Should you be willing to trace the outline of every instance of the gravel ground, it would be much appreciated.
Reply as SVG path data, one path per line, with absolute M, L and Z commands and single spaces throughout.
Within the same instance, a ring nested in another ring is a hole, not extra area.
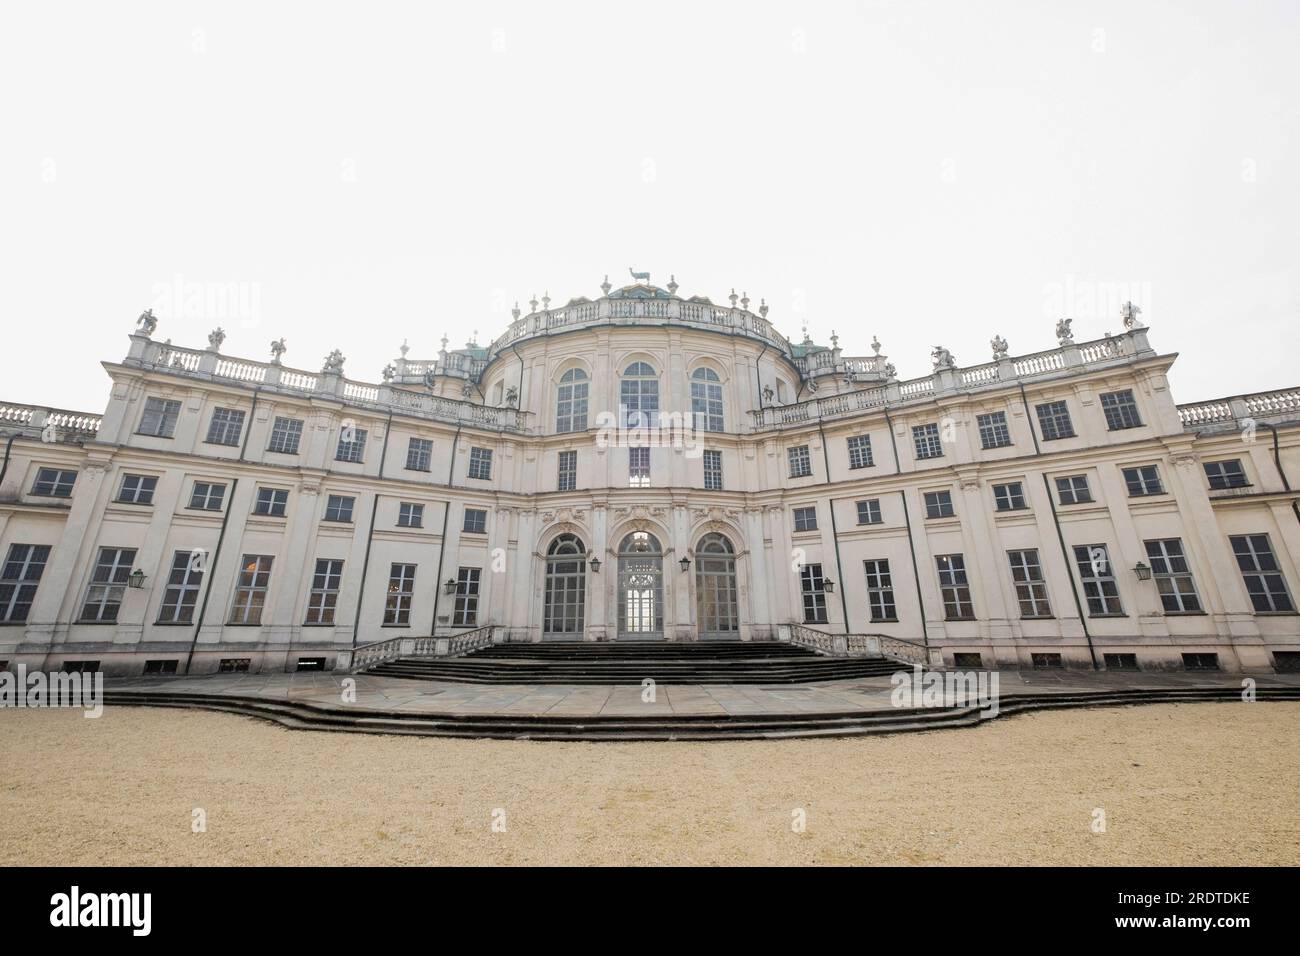
M 1300 864 L 1300 703 L 1182 704 L 1030 714 L 974 728 L 870 738 L 768 742 L 611 744 L 473 741 L 294 731 L 244 717 L 183 710 L 113 708 L 96 721 L 72 711 L 0 711 L 0 864 L 821 864 Z M 206 812 L 206 832 L 191 832 L 194 809 Z M 1105 810 L 1105 833 L 1091 832 L 1095 807 Z M 795 814 L 801 809 L 807 826 L 796 833 Z

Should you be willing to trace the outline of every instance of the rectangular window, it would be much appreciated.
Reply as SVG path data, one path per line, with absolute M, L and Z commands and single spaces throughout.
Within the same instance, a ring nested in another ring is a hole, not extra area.
M 1087 475 L 1076 475 L 1057 478 L 1056 483 L 1060 505 L 1067 505 L 1092 502 Z
M 231 611 L 230 625 L 259 625 L 269 586 L 269 580 L 274 556 L 245 554 L 243 556 Z
M 468 470 L 468 478 L 483 480 L 491 480 L 493 451 L 490 449 L 479 447 L 471 447 Z
M 413 600 L 416 564 L 394 563 L 391 567 L 383 621 L 384 625 L 409 625 L 411 605 Z
M 452 626 L 475 626 L 477 622 L 477 613 L 479 597 L 481 568 L 460 568 L 458 570 Z
M 1042 436 L 1044 440 L 1051 440 L 1067 438 L 1075 436 L 1066 401 L 1054 401 L 1037 405 L 1036 410 Z
M 173 437 L 180 412 L 181 404 L 180 400 L 168 400 L 153 397 L 147 398 L 137 434 L 155 437 L 169 438 Z
M 650 483 L 650 447 L 632 447 L 628 449 L 629 455 L 629 487 L 648 487 Z
M 805 564 L 800 571 L 801 589 L 805 623 L 827 623 L 827 605 L 821 564 Z
M 199 551 L 177 550 L 173 556 L 167 584 L 159 611 L 158 624 L 191 624 L 203 576 L 203 566 L 201 558 L 205 554 Z
M 912 427 L 915 451 L 917 459 L 928 459 L 943 457 L 942 443 L 938 425 L 934 422 Z
M 254 510 L 254 514 L 258 515 L 282 517 L 286 512 L 288 493 L 287 489 L 275 489 L 262 487 L 258 489 Z
M 268 445 L 268 451 L 287 454 L 298 454 L 303 426 L 303 420 L 283 417 L 275 417 Z
M 810 507 L 798 507 L 793 509 L 794 530 L 797 532 L 806 531 L 813 531 L 817 530 L 817 513 L 815 505 Z
M 718 450 L 704 450 L 703 458 L 704 486 L 706 490 L 723 490 L 722 462 L 722 452 Z
M 1107 548 L 1105 544 L 1074 545 L 1073 552 L 1087 604 L 1089 616 L 1119 616 L 1124 614 Z
M 431 462 L 433 446 L 432 439 L 409 438 L 406 465 L 406 469 L 427 472 L 431 470 Z
M 811 467 L 809 446 L 801 445 L 788 448 L 787 452 L 788 456 L 790 478 L 799 478 L 811 475 Z
M 982 448 L 989 449 L 1008 446 L 1012 444 L 1004 410 L 990 413 L 977 415 L 977 422 Z
M 232 446 L 238 446 L 242 430 L 245 414 L 243 410 L 218 407 L 213 410 L 206 441 L 210 443 Z
M 1223 490 L 1249 486 L 1241 461 L 1236 459 L 1206 462 L 1203 465 L 1211 490 Z
M 577 467 L 577 450 L 568 450 L 558 452 L 558 466 L 557 487 L 558 491 L 571 491 L 576 489 Z
M 963 555 L 959 554 L 935 556 L 936 565 L 946 620 L 967 620 L 975 618 Z
M 464 511 L 463 532 L 467 533 L 486 534 L 487 511 L 482 509 L 466 508 Z
M 342 462 L 359 463 L 363 461 L 368 430 L 345 425 L 340 432 L 340 437 L 336 453 L 336 460 Z
M 870 436 L 852 436 L 847 439 L 847 443 L 850 469 L 856 469 L 872 467 L 874 463 Z
M 1185 557 L 1180 539 L 1157 539 L 1144 542 L 1165 613 L 1198 613 L 1201 608 L 1191 572 Z
M 882 522 L 882 517 L 879 499 L 869 499 L 856 502 L 858 524 L 876 524 Z
M 222 508 L 226 486 L 220 483 L 202 482 L 196 481 L 193 486 L 189 507 L 193 509 L 218 511 Z
M 424 508 L 424 504 L 401 502 L 399 506 L 399 514 L 397 523 L 399 527 L 416 528 L 422 527 Z
M 1130 497 L 1137 497 L 1164 494 L 1156 465 L 1124 468 L 1122 472 Z
M 157 482 L 157 477 L 132 474 L 125 474 L 116 500 L 121 503 L 148 505 L 152 504 Z
M 0 622 L 19 623 L 26 621 L 40 580 L 50 552 L 50 545 L 12 544 L 0 575 Z
M 1027 507 L 1021 482 L 1012 482 L 1004 484 L 993 485 L 996 511 L 1022 510 Z
M 1009 551 L 1008 556 L 1013 580 L 1022 618 L 1048 618 L 1052 614 L 1038 552 L 1034 549 Z
M 932 492 L 925 492 L 923 498 L 927 518 L 940 518 L 951 517 L 955 514 L 950 491 L 944 490 Z
M 355 498 L 351 496 L 328 495 L 324 518 L 325 521 L 350 523 L 353 519 L 353 514 Z
M 79 619 L 84 622 L 105 623 L 116 621 L 125 589 L 136 555 L 136 549 L 101 548 Z
M 49 468 L 39 468 L 32 490 L 33 495 L 65 498 L 70 497 L 77 475 L 77 471 Z
M 317 559 L 315 566 L 307 609 L 305 623 L 309 625 L 330 625 L 334 624 L 344 562 L 338 559 Z
M 222 658 L 219 664 L 219 673 L 225 673 L 248 672 L 251 658 Z
M 888 559 L 864 560 L 870 616 L 872 623 L 898 620 L 892 585 L 892 580 Z
M 1142 423 L 1132 390 L 1128 389 L 1111 393 L 1102 393 L 1099 397 L 1109 431 L 1140 427 Z
M 1229 540 L 1241 572 L 1248 594 L 1257 613 L 1288 613 L 1295 610 L 1288 591 L 1285 579 L 1278 565 L 1267 534 L 1250 535 L 1230 536 Z

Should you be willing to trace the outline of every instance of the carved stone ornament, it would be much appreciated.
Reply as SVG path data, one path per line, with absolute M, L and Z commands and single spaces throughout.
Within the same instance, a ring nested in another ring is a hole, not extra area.
M 996 334 L 990 343 L 993 350 L 993 359 L 1000 360 L 1008 357 L 1009 346 L 1007 340 L 1003 337 Z
M 152 309 L 147 309 L 137 318 L 137 327 L 144 335 L 151 335 L 156 329 L 158 321 L 154 315 Z

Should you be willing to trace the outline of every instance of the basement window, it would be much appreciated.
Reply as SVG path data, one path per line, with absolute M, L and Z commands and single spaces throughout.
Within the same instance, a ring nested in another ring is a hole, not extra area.
M 1132 653 L 1106 653 L 1104 656 L 1104 662 L 1106 669 L 1113 670 L 1134 671 L 1139 670 L 1136 654 Z
M 955 652 L 953 656 L 954 662 L 954 666 L 958 667 L 975 668 L 982 668 L 982 654 L 974 652 Z
M 296 671 L 321 671 L 325 670 L 326 657 L 304 657 L 298 659 L 296 666 Z
M 1061 653 L 1032 653 L 1031 658 L 1033 667 L 1038 669 L 1051 668 L 1063 668 L 1063 663 Z
M 98 671 L 100 666 L 100 661 L 96 660 L 65 660 L 60 667 L 60 673 L 94 673 Z
M 1215 671 L 1220 670 L 1218 653 L 1183 653 L 1182 657 L 1186 670 L 1198 670 Z
M 1275 670 L 1279 672 L 1300 672 L 1300 652 L 1296 651 L 1275 651 L 1273 654 Z M 0 669 L 3 669 L 3 662 L 0 662 Z
M 173 675 L 177 673 L 178 662 L 174 659 L 155 659 L 151 660 L 146 660 L 143 673 L 146 675 Z
M 246 672 L 249 670 L 250 658 L 227 658 L 220 660 L 218 672 L 225 673 Z

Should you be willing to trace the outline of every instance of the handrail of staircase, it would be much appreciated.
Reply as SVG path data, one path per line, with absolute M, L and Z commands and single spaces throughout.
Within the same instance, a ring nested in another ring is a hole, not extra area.
M 930 650 L 922 643 L 881 634 L 852 634 L 844 635 L 832 634 L 793 622 L 780 628 L 781 638 L 828 656 L 844 657 L 855 656 L 880 656 L 910 664 L 925 665 L 931 662 Z
M 437 637 L 397 637 L 361 645 L 352 650 L 348 668 L 354 672 L 366 669 L 388 661 L 404 657 L 430 657 L 459 656 L 494 643 L 498 626 L 490 624 L 451 636 Z

